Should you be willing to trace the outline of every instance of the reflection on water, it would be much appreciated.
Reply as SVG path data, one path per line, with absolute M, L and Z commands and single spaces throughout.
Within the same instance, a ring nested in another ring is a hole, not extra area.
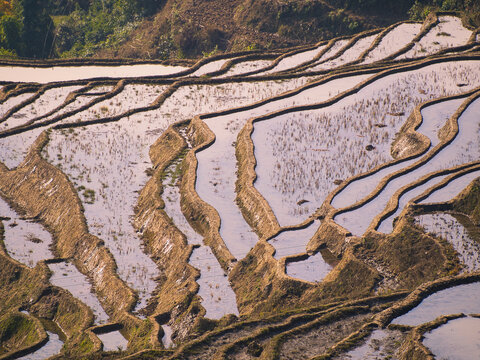
M 466 317 L 448 321 L 446 324 L 439 327 L 424 335 L 425 339 L 423 341 L 424 345 L 429 348 L 438 359 L 465 360 L 480 359 L 480 318 Z
M 311 256 L 304 260 L 292 262 L 287 263 L 286 268 L 286 272 L 289 276 L 303 280 L 308 281 L 314 282 L 323 280 L 327 274 L 331 271 L 333 267 L 326 262 L 321 252 L 319 252 L 312 256 Z
M 115 331 L 103 334 L 99 334 L 97 335 L 102 342 L 103 344 L 103 350 L 106 351 L 113 351 L 124 350 L 127 348 L 127 344 L 128 342 L 119 331 Z
M 166 176 L 163 182 L 164 190 L 162 196 L 165 203 L 164 209 L 167 214 L 173 221 L 175 225 L 187 238 L 188 244 L 200 246 L 193 250 L 190 260 L 190 264 L 199 270 L 201 275 L 197 282 L 199 286 L 198 294 L 202 297 L 202 305 L 206 310 L 206 317 L 214 319 L 218 319 L 229 313 L 238 314 L 236 302 L 236 297 L 224 272 L 211 250 L 209 246 L 204 246 L 202 236 L 195 232 L 183 215 L 180 204 L 180 192 L 175 174 L 182 159 L 176 159 L 165 172 Z M 163 324 L 165 335 L 163 339 L 165 347 L 169 347 L 173 345 L 171 338 L 171 328 Z
M 458 194 L 470 184 L 470 182 L 479 177 L 480 177 L 480 171 L 474 171 L 451 181 L 448 185 L 435 191 L 422 201 L 420 203 L 430 203 L 445 202 L 450 200 L 457 196 Z
M 238 315 L 236 296 L 231 287 L 227 277 L 211 250 L 209 246 L 202 246 L 193 250 L 190 259 L 190 264 L 201 271 L 201 274 L 197 281 L 199 288 L 198 294 L 203 298 L 202 305 L 206 311 L 206 317 L 212 319 L 218 319 L 227 314 L 233 314 Z
M 4 244 L 9 255 L 16 260 L 30 267 L 34 267 L 38 261 L 48 259 L 53 257 L 49 247 L 52 243 L 52 237 L 50 233 L 43 228 L 40 224 L 24 219 L 20 216 L 9 206 L 7 202 L 0 198 L 0 217 L 4 225 Z M 48 183 L 48 179 L 45 183 Z
M 171 327 L 168 325 L 162 325 L 163 330 L 164 332 L 164 336 L 162 337 L 162 341 L 166 349 L 171 348 L 175 346 L 175 345 L 172 340 L 172 335 L 173 331 Z
M 49 339 L 47 343 L 42 347 L 36 351 L 20 358 L 22 360 L 41 360 L 46 359 L 58 354 L 62 350 L 63 343 L 57 334 L 47 331 Z
M 477 271 L 480 267 L 480 244 L 472 238 L 464 226 L 452 215 L 444 213 L 438 213 L 436 214 L 429 214 L 418 216 L 415 219 L 418 224 L 424 228 L 426 232 L 429 232 L 445 239 L 452 244 L 459 255 L 460 262 L 465 266 L 465 271 Z
M 3 81 L 44 83 L 60 81 L 67 81 L 83 79 L 102 78 L 108 77 L 113 78 L 123 78 L 149 76 L 171 75 L 187 69 L 186 68 L 177 66 L 168 66 L 157 64 L 142 64 L 140 65 L 106 66 L 60 66 L 44 68 L 30 67 L 6 66 L 0 66 L 0 77 Z
M 50 279 L 51 283 L 56 286 L 61 287 L 68 291 L 75 297 L 91 308 L 94 314 L 96 323 L 105 323 L 109 318 L 94 293 L 93 293 L 91 284 L 88 278 L 77 270 L 77 269 L 74 265 L 67 262 L 60 262 L 62 263 L 49 264 L 48 266 L 53 273 Z
M 393 320 L 392 323 L 404 325 L 415 326 L 431 321 L 443 315 L 462 313 L 469 314 L 476 313 L 480 313 L 480 282 L 470 284 L 460 285 L 439 291 L 427 297 L 416 307 L 407 313 Z
M 316 220 L 311 224 L 304 229 L 284 231 L 270 241 L 271 245 L 275 247 L 275 252 L 274 256 L 277 260 L 283 257 L 298 254 L 304 252 L 308 243 L 318 229 L 320 225 L 320 221 Z
M 475 99 L 468 107 L 458 119 L 459 130 L 457 136 L 445 147 L 439 151 L 427 162 L 414 170 L 392 179 L 382 191 L 371 201 L 357 209 L 347 212 L 335 217 L 335 221 L 349 230 L 355 235 L 361 236 L 367 229 L 372 219 L 387 206 L 389 200 L 396 191 L 404 186 L 432 173 L 477 160 L 480 155 L 479 130 L 480 121 L 478 115 L 480 108 L 480 99 Z

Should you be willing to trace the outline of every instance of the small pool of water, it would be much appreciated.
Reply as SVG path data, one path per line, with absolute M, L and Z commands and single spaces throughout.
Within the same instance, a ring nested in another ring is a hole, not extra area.
M 274 255 L 275 259 L 279 259 L 286 256 L 289 256 L 305 252 L 308 243 L 318 229 L 320 225 L 320 221 L 316 220 L 311 224 L 304 229 L 284 231 L 268 242 L 274 246 L 276 251 Z
M 413 326 L 417 326 L 424 323 L 429 322 L 443 315 L 463 313 L 470 314 L 480 313 L 480 282 L 456 286 L 439 291 L 427 297 L 416 307 L 405 314 L 393 320 L 392 323 L 397 324 Z
M 325 277 L 333 268 L 331 265 L 326 262 L 321 252 L 318 253 L 303 260 L 292 262 L 287 263 L 286 268 L 286 272 L 289 276 L 303 280 L 313 282 L 317 282 L 323 280 Z
M 39 261 L 51 258 L 54 256 L 49 248 L 53 241 L 51 234 L 42 227 L 44 226 L 29 220 L 25 220 L 14 211 L 4 199 L 0 198 L 0 214 L 4 227 L 4 244 L 9 255 L 16 260 L 30 267 L 34 267 Z
M 113 331 L 111 332 L 97 335 L 102 342 L 103 344 L 103 350 L 106 351 L 116 351 L 125 350 L 127 347 L 128 342 L 119 331 Z
M 162 337 L 162 341 L 166 349 L 168 349 L 174 347 L 175 345 L 172 340 L 172 335 L 173 331 L 171 327 L 168 325 L 162 325 L 163 330 L 164 332 L 164 336 Z
M 75 297 L 91 308 L 94 314 L 96 323 L 98 324 L 107 322 L 109 318 L 94 293 L 93 293 L 91 284 L 86 276 L 79 272 L 73 264 L 66 262 L 60 262 L 62 263 L 50 264 L 48 266 L 53 273 L 50 279 L 51 283 L 56 286 L 61 287 L 68 291 Z
M 18 359 L 25 360 L 42 360 L 47 359 L 55 355 L 59 354 L 63 346 L 63 342 L 60 339 L 59 335 L 48 331 L 47 332 L 49 339 L 47 343 L 44 346 L 32 353 L 24 356 Z
M 384 329 L 380 329 L 374 331 L 363 344 L 343 355 L 338 359 L 365 360 L 391 359 L 400 344 L 399 342 L 402 337 L 402 333 L 399 331 L 395 331 Z
M 447 323 L 425 334 L 423 342 L 426 347 L 430 349 L 437 359 L 462 360 L 480 359 L 480 318 L 466 317 L 448 321 Z

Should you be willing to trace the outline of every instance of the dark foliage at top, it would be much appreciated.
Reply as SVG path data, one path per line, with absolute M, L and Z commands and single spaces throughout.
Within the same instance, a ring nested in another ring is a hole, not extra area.
M 182 57 L 192 57 L 217 51 L 285 46 L 301 42 L 306 43 L 343 34 L 351 34 L 376 25 L 369 22 L 372 16 L 392 22 L 409 17 L 416 20 L 424 19 L 432 10 L 461 11 L 467 23 L 473 26 L 480 26 L 480 3 L 476 0 L 338 0 L 320 1 L 316 0 L 300 1 L 292 0 L 280 3 L 274 0 L 248 0 L 229 3 L 230 8 L 221 14 L 220 3 L 210 0 L 180 1 L 166 0 L 0 0 L 0 56 L 37 58 L 58 57 L 71 57 L 108 56 L 132 56 L 132 54 L 119 51 L 111 52 L 127 42 L 138 28 L 145 34 L 152 33 L 151 48 L 134 56 L 144 56 L 144 52 L 155 58 Z M 239 28 L 257 34 L 266 34 L 277 41 L 261 39 L 238 33 Z M 214 21 L 205 26 L 199 19 L 205 11 L 215 13 Z M 227 13 L 230 18 L 224 20 Z

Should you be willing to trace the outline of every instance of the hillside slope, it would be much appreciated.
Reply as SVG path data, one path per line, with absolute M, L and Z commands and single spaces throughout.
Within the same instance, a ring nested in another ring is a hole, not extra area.
M 2 0 L 0 4 L 0 57 L 43 58 L 83 58 L 87 57 L 160 59 L 177 58 L 196 58 L 217 52 L 259 49 L 275 49 L 313 43 L 343 35 L 349 35 L 373 28 L 384 27 L 407 18 L 422 21 L 433 11 L 461 11 L 465 23 L 472 27 L 480 26 L 480 3 L 469 0 L 259 0 L 129 0 Z
M 168 0 L 161 10 L 154 16 L 144 21 L 132 34 L 127 41 L 117 48 L 101 50 L 97 55 L 103 57 L 132 57 L 141 58 L 178 57 L 194 57 L 214 51 L 239 51 L 255 49 L 268 49 L 292 46 L 310 43 L 340 35 L 355 33 L 364 30 L 386 25 L 406 17 L 406 15 L 373 16 L 366 14 L 359 16 L 352 10 L 347 10 L 321 0 L 304 1 L 292 0 L 287 1 L 269 0 L 187 0 L 179 2 L 178 0 Z

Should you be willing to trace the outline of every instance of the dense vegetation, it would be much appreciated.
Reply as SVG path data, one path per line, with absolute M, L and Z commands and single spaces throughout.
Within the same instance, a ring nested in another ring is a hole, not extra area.
M 312 42 L 312 38 L 319 39 L 357 32 L 380 24 L 381 20 L 391 22 L 409 17 L 416 20 L 424 19 L 432 10 L 451 10 L 462 11 L 467 21 L 474 26 L 480 25 L 480 3 L 475 0 L 332 0 L 326 1 L 314 0 L 304 1 L 292 0 L 281 2 L 270 0 L 249 0 L 233 2 L 234 16 L 224 23 L 216 1 L 130 0 L 0 0 L 0 56 L 40 58 L 55 57 L 124 56 L 146 57 L 145 53 L 154 58 L 192 57 L 218 50 L 235 50 L 283 46 L 291 44 Z M 111 52 L 130 40 L 137 29 L 144 27 L 142 36 L 151 33 L 153 38 L 149 40 L 149 51 L 141 52 L 138 48 L 130 52 Z M 196 7 L 203 12 L 218 13 L 214 23 L 203 24 L 195 12 Z M 279 40 L 257 39 L 253 36 L 237 33 L 239 28 L 250 29 L 251 33 L 275 35 Z
M 60 14 L 56 18 L 56 32 L 57 40 L 54 48 L 56 53 L 64 57 L 81 57 L 94 55 L 95 51 L 101 48 L 113 46 L 126 39 L 131 31 L 136 27 L 144 16 L 154 13 L 162 3 L 162 0 L 150 0 L 146 1 L 134 0 L 92 0 L 87 7 L 83 7 L 76 4 L 73 11 L 67 14 Z
M 7 56 L 40 57 L 44 58 L 50 56 L 52 47 L 54 30 L 52 21 L 49 15 L 49 8 L 47 2 L 39 0 L 2 0 L 0 3 L 0 54 Z
M 460 11 L 469 25 L 477 27 L 480 26 L 480 2 L 476 0 L 416 0 L 411 7 L 408 12 L 411 18 L 415 20 L 419 20 L 423 19 L 432 11 L 438 10 L 445 11 Z
M 56 0 L 43 1 L 39 0 L 1 0 L 0 5 L 0 53 L 5 56 L 33 57 L 44 58 L 60 55 L 67 56 L 91 56 L 97 48 L 110 46 L 112 42 L 123 40 L 134 25 L 144 16 L 155 12 L 163 0 L 136 1 L 124 0 Z

